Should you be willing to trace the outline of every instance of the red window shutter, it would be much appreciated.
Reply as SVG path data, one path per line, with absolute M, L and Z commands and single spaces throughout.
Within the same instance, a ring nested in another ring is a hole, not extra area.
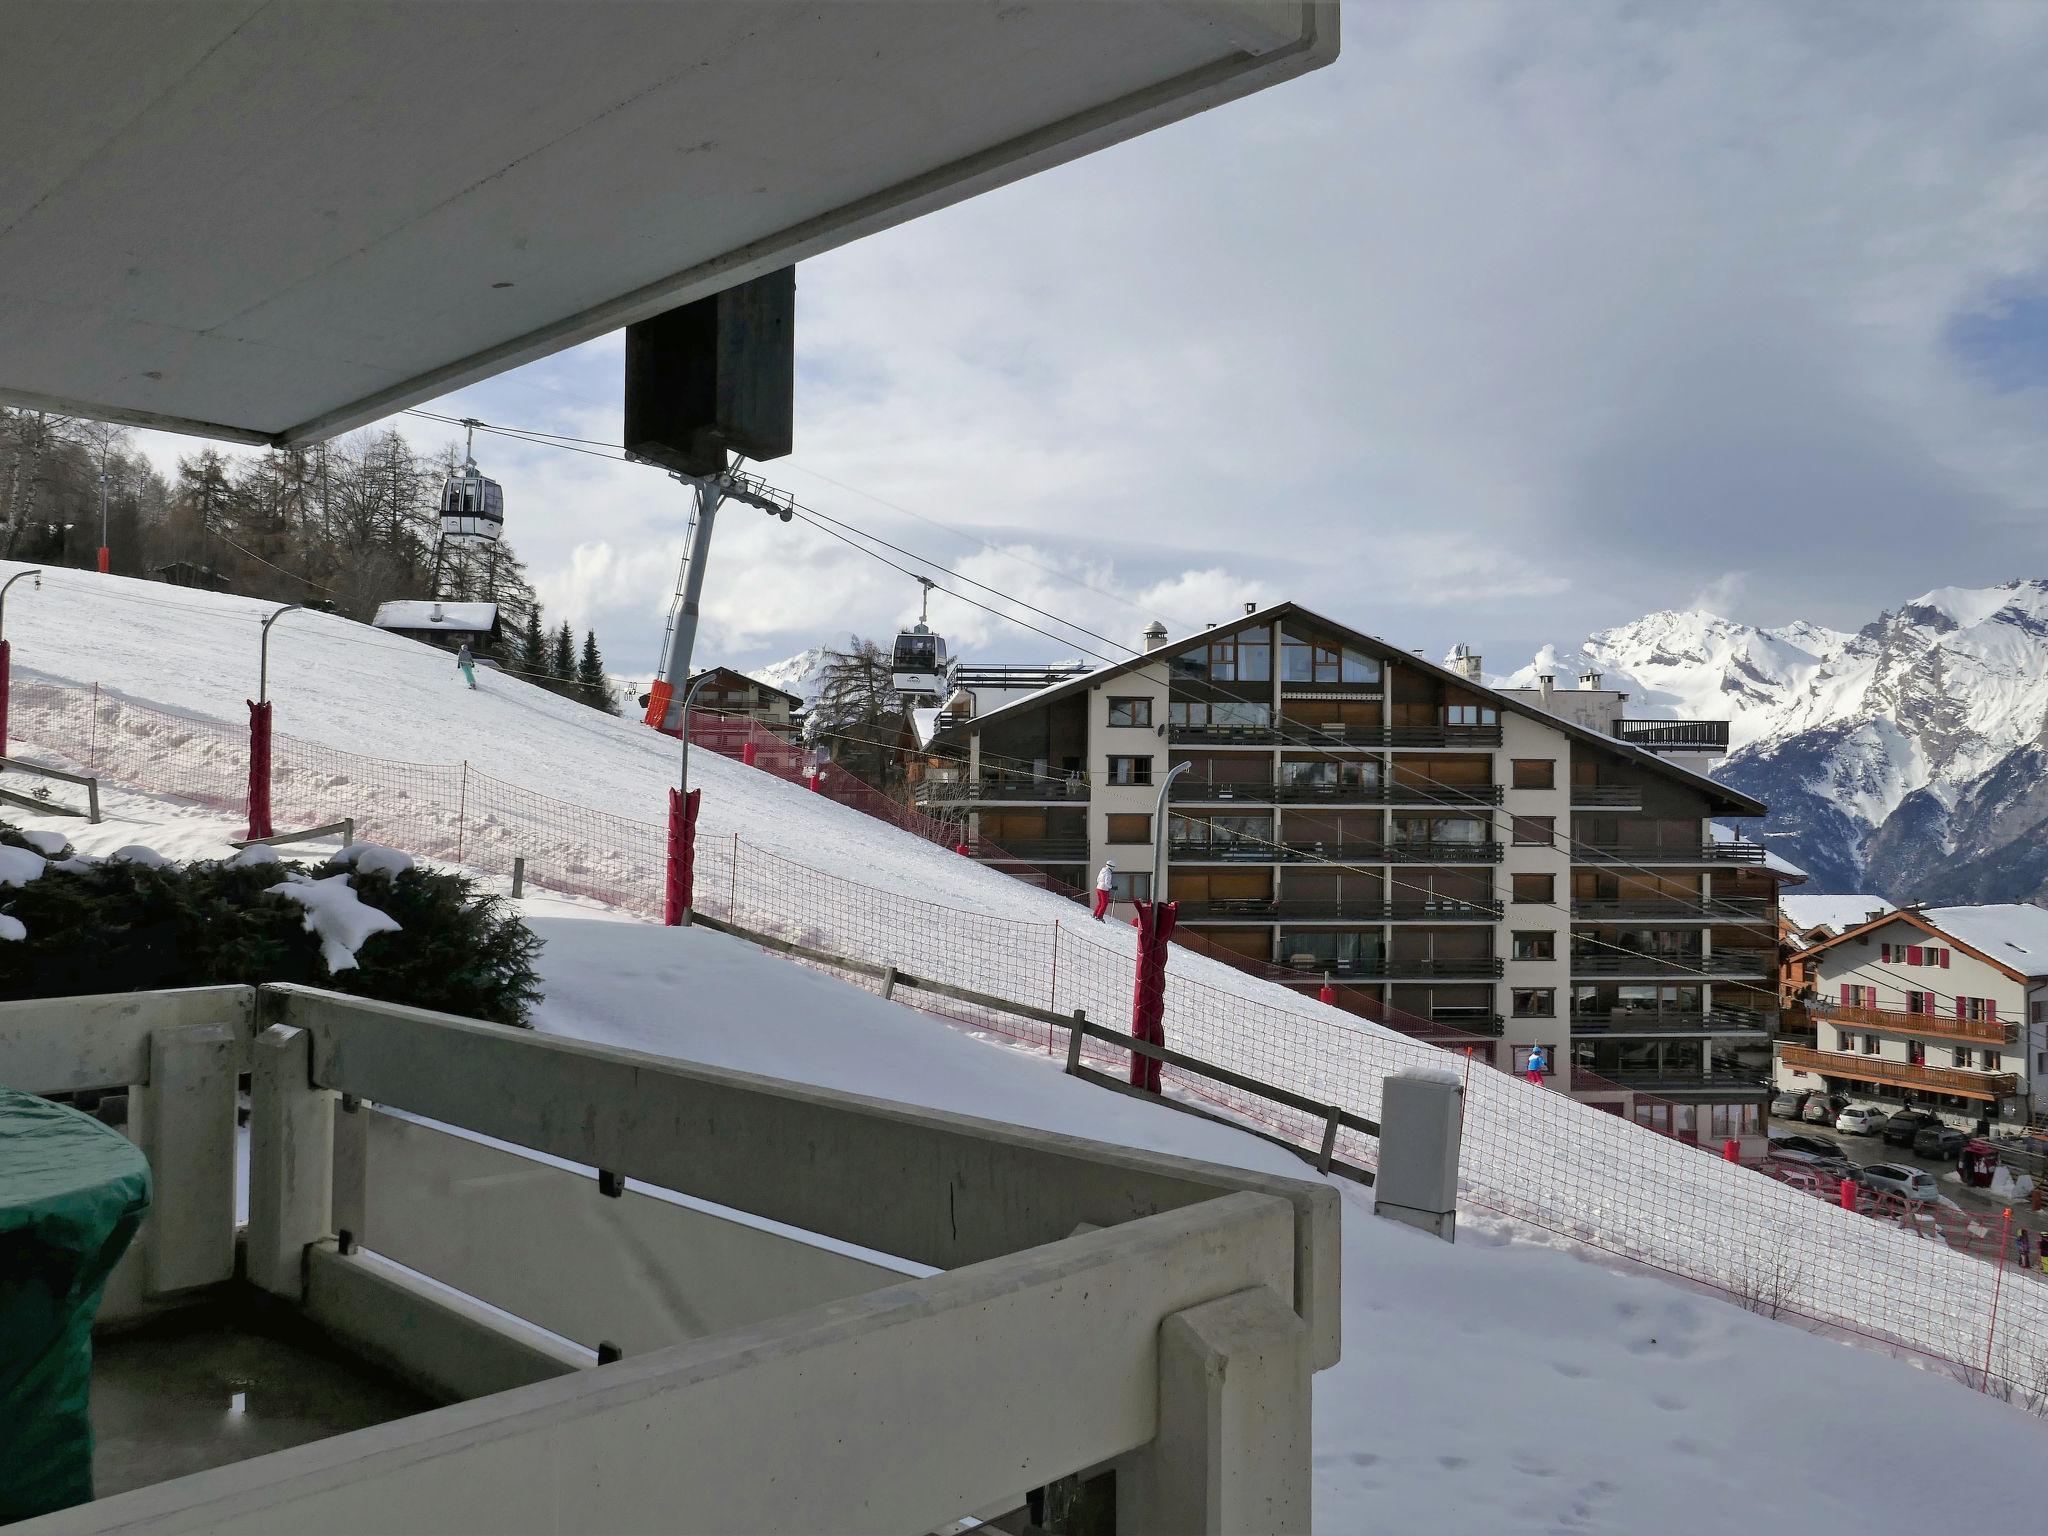
M 1888 941 L 1881 944 L 1881 961 L 1884 963 L 1890 963 L 1892 959 L 1892 946 Z
M 1959 995 L 1955 999 L 1955 1016 L 1959 1019 L 1966 1018 L 1966 999 Z
M 1984 1017 L 1987 1021 L 1995 1021 L 1997 1017 L 1995 999 L 1985 999 L 1983 1003 Z
M 1907 947 L 1907 963 L 1914 966 L 1922 965 L 1923 961 L 1923 954 L 1922 947 L 1916 945 Z
M 1845 982 L 1841 984 L 1841 1003 L 1846 1006 L 1850 1006 L 1853 1002 L 1851 985 Z
M 1940 966 L 1945 969 L 1949 968 L 1951 951 L 1945 947 L 1940 950 Z

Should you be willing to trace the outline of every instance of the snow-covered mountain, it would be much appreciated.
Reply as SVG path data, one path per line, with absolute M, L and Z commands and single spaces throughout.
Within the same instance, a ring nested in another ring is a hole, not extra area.
M 770 665 L 749 670 L 748 674 L 758 681 L 799 696 L 809 705 L 815 704 L 822 686 L 828 656 L 839 647 L 821 644 Z M 855 637 L 849 637 L 849 646 Z
M 1959 902 L 2048 898 L 2048 580 L 2019 580 L 1985 588 L 1945 588 L 1925 593 L 1850 635 L 1802 621 L 1764 629 L 1703 612 L 1662 612 L 1592 635 L 1576 650 L 1546 646 L 1529 665 L 1496 681 L 1530 687 L 1539 672 L 1553 672 L 1563 687 L 1585 670 L 1632 694 L 1628 713 L 1730 720 L 1731 752 L 1715 776 L 1770 803 L 1773 846 L 1810 871 L 1813 891 L 1875 890 L 1893 899 Z

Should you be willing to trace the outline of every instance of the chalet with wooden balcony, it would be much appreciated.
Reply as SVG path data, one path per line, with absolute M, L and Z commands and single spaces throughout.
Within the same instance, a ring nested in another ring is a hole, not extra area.
M 1290 986 L 1338 986 L 1340 1004 L 1431 1031 L 1479 1037 L 1504 1067 L 1545 1045 L 1561 1088 L 1585 1076 L 1609 1106 L 1631 1114 L 1638 1093 L 1700 1108 L 1697 1124 L 1756 1123 L 1768 1094 L 1770 1028 L 1777 1001 L 1777 888 L 1800 877 L 1753 842 L 1726 839 L 1713 818 L 1761 816 L 1765 807 L 1694 772 L 1672 751 L 1632 745 L 1613 729 L 1484 685 L 1475 668 L 1447 668 L 1286 602 L 1172 642 L 1157 627 L 1133 659 L 954 715 L 933 734 L 921 806 L 962 820 L 961 845 L 1000 868 L 1081 890 L 1113 859 L 1118 916 L 1149 896 L 1158 851 L 1182 931 Z
M 1886 1104 L 1911 1104 L 1964 1126 L 1983 1120 L 2010 1126 L 2036 1121 L 2048 1096 L 2048 910 L 2024 904 L 1882 911 L 1829 937 L 1810 929 L 1811 941 L 1799 952 L 1814 1043 L 1783 1041 L 1777 1049 L 1776 1080 L 1784 1088 L 1826 1088 Z

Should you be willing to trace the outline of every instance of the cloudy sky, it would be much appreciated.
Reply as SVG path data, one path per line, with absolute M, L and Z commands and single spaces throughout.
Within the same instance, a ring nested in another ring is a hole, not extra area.
M 1495 669 L 1655 608 L 1703 606 L 1761 624 L 1801 617 L 1849 628 L 1927 588 L 2048 574 L 2048 88 L 2048 4 L 1347 6 L 1342 59 L 1325 71 L 805 264 L 799 271 L 797 453 L 767 471 L 811 506 L 1121 641 L 1157 615 L 1175 631 L 1225 617 L 1246 600 L 1294 597 L 1407 647 L 1473 643 Z M 684 493 L 655 472 L 495 439 L 478 456 L 507 487 L 509 534 L 533 567 L 552 615 L 597 628 L 615 671 L 645 674 L 655 662 L 687 513 Z M 915 616 L 915 583 L 815 533 L 736 508 L 720 519 L 701 653 L 749 666 Z M 616 335 L 434 403 L 448 413 L 615 442 L 623 345 Z M 1033 660 L 1109 649 L 1084 637 L 1061 646 L 939 596 L 934 623 L 982 660 Z M 402 423 L 423 447 L 442 440 L 430 422 Z M 190 442 L 152 440 L 167 465 Z

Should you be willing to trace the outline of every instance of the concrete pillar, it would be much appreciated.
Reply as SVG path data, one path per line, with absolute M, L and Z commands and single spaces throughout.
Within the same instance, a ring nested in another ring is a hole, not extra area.
M 1383 1080 L 1379 1162 L 1375 1184 L 1375 1214 L 1396 1219 L 1454 1242 L 1457 1187 L 1463 1112 L 1463 1087 L 1455 1074 L 1424 1071 L 1392 1075 Z
M 1117 1536 L 1175 1536 L 1307 1532 L 1311 1527 L 1311 1369 L 1306 1328 L 1287 1302 L 1260 1286 L 1173 1314 L 1161 1326 L 1159 1341 L 1159 1424 L 1155 1441 L 1115 1464 Z
M 303 1030 L 273 1024 L 253 1041 L 249 1220 L 247 1232 L 247 1278 L 258 1287 L 296 1302 L 304 1297 L 306 1245 L 330 1235 L 334 1094 L 311 1086 L 311 1037 Z
M 149 1082 L 136 1097 L 137 1139 L 154 1175 L 152 1207 L 143 1235 L 144 1291 L 153 1296 L 226 1281 L 233 1276 L 236 1214 L 236 1035 L 226 1024 L 154 1030 L 149 1043 Z

